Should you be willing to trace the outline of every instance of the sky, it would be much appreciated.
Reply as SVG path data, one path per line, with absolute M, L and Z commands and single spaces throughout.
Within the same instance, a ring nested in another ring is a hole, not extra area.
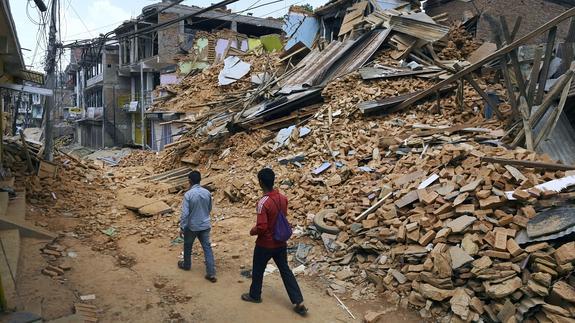
M 59 0 L 61 9 L 60 25 L 61 23 L 61 38 L 64 43 L 78 39 L 94 38 L 100 34 L 112 30 L 124 21 L 139 15 L 143 7 L 156 3 L 162 0 Z M 44 31 L 42 24 L 38 24 L 42 21 L 39 11 L 36 7 L 33 0 L 9 0 L 12 14 L 14 19 L 23 55 L 28 68 L 43 72 L 43 62 L 45 54 L 48 26 Z M 282 17 L 292 4 L 310 4 L 316 9 L 328 0 L 240 0 L 228 6 L 234 12 L 240 11 L 253 7 L 260 7 L 245 12 L 252 12 L 254 16 L 263 17 Z M 182 4 L 193 5 L 205 7 L 219 0 L 186 0 Z M 62 57 L 62 69 L 69 62 L 69 57 Z M 46 5 L 52 0 L 43 0 Z

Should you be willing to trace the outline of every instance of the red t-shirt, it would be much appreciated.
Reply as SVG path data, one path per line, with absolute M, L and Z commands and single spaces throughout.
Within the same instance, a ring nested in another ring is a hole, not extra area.
M 286 196 L 280 194 L 277 190 L 273 190 L 260 199 L 257 205 L 257 219 L 256 226 L 253 227 L 250 232 L 251 235 L 257 235 L 256 245 L 265 248 L 278 248 L 287 246 L 286 242 L 277 241 L 273 239 L 273 229 L 275 225 L 277 216 L 280 208 L 287 217 L 287 206 L 288 202 Z

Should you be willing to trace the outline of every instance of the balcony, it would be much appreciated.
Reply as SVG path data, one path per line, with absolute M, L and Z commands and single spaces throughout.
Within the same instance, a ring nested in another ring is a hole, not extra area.
M 103 82 L 103 73 L 101 73 L 91 78 L 86 81 L 86 88 L 89 88 L 99 84 L 99 83 Z

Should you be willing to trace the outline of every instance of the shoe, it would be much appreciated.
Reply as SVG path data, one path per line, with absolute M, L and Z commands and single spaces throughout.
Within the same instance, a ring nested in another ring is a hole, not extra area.
M 295 305 L 293 309 L 296 313 L 302 316 L 306 316 L 308 311 L 308 309 L 302 304 L 297 304 L 299 305 Z
M 184 270 L 188 271 L 192 268 L 190 267 L 185 267 L 184 265 L 184 261 L 182 260 L 178 262 L 178 268 Z
M 206 275 L 205 278 L 207 280 L 213 283 L 216 283 L 217 282 L 217 278 L 214 276 L 210 276 Z
M 247 302 L 257 303 L 261 303 L 262 302 L 261 298 L 259 299 L 255 299 L 250 296 L 249 293 L 245 293 L 241 295 L 241 299 Z

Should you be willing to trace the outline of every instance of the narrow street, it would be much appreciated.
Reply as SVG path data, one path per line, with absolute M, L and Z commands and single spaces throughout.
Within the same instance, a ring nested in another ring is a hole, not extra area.
M 49 320 L 69 316 L 79 296 L 95 294 L 95 299 L 87 302 L 96 306 L 101 322 L 292 322 L 300 317 L 293 312 L 278 273 L 271 274 L 264 279 L 263 304 L 251 304 L 240 301 L 240 295 L 249 288 L 250 280 L 241 275 L 241 271 L 250 269 L 254 239 L 247 234 L 255 218 L 253 209 L 222 207 L 215 205 L 214 217 L 222 219 L 213 223 L 212 236 L 219 281 L 213 284 L 204 279 L 203 255 L 198 242 L 194 247 L 192 271 L 182 272 L 176 265 L 183 246 L 176 242 L 178 212 L 143 219 L 116 202 L 119 186 L 114 179 L 114 174 L 129 174 L 141 172 L 141 168 L 122 168 L 102 170 L 85 169 L 75 166 L 60 173 L 61 178 L 29 195 L 29 219 L 59 234 L 56 244 L 63 246 L 68 256 L 52 260 L 40 251 L 44 244 L 32 238 L 25 238 L 21 247 L 24 258 L 18 289 L 22 300 L 28 308 L 40 308 L 44 318 Z M 360 322 L 363 311 L 389 309 L 384 318 L 394 322 L 416 322 L 416 316 L 403 310 L 398 312 L 376 300 L 368 302 L 357 302 L 340 295 L 357 319 L 353 320 L 345 310 L 338 306 L 336 299 L 326 294 L 326 280 L 316 275 L 306 276 L 298 275 L 310 314 L 305 320 L 309 322 Z M 37 274 L 48 264 L 69 264 L 71 269 L 56 279 Z M 114 227 L 114 234 L 110 236 L 102 231 Z
M 555 0 L 252 0 L 0 0 L 0 323 L 95 323 L 99 322 L 202 323 L 314 322 L 325 323 L 437 322 L 442 323 L 563 323 L 575 320 L 575 1 Z M 190 239 L 196 239 L 189 271 Z M 207 241 L 208 235 L 214 253 L 216 276 Z M 263 304 L 257 303 L 263 274 Z M 293 272 L 303 293 L 303 298 L 287 267 Z M 202 245 L 206 248 L 207 274 Z

